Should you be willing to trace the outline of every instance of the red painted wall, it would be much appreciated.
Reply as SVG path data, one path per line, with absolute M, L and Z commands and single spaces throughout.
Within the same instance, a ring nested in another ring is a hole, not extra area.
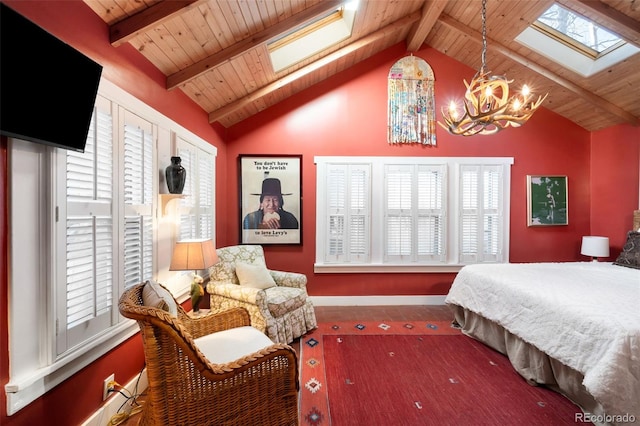
M 463 138 L 450 136 L 438 128 L 438 147 L 389 146 L 386 141 L 386 76 L 391 65 L 405 54 L 403 46 L 396 46 L 278 105 L 227 130 L 208 124 L 206 114 L 179 91 L 165 92 L 163 75 L 130 46 L 115 48 L 109 45 L 107 26 L 80 0 L 66 1 L 4 1 L 10 6 L 102 64 L 105 77 L 162 113 L 217 146 L 217 246 L 238 243 L 237 155 L 242 154 L 303 154 L 303 246 L 265 247 L 269 264 L 274 269 L 297 270 L 308 274 L 310 292 L 315 295 L 420 294 L 447 294 L 453 274 L 314 274 L 315 241 L 315 155 L 456 156 L 512 156 L 516 159 L 512 169 L 511 258 L 512 262 L 585 260 L 579 253 L 580 237 L 589 233 L 608 232 L 613 244 L 615 233 L 625 232 L 630 213 L 638 204 L 638 128 L 621 126 L 592 134 L 546 110 L 539 110 L 522 129 L 510 129 L 490 137 Z M 3 389 L 8 380 L 7 293 L 7 249 L 8 227 L 6 139 L 0 140 L 0 268 L 0 425 L 69 424 L 79 424 L 101 406 L 102 380 L 113 371 L 123 383 L 136 376 L 144 363 L 139 337 L 134 337 L 13 416 L 6 417 L 6 400 Z M 560 174 L 569 176 L 569 226 L 526 228 L 526 174 Z M 448 98 L 462 94 L 462 79 L 471 77 L 474 72 L 428 47 L 416 54 L 429 62 L 435 72 L 438 109 Z M 608 152 L 621 141 L 627 154 Z M 621 178 L 628 179 L 631 189 L 620 185 Z M 611 204 L 599 203 L 605 195 Z
M 468 138 L 450 135 L 438 126 L 436 148 L 417 145 L 389 145 L 386 140 L 387 75 L 392 64 L 406 54 L 402 43 L 288 100 L 228 129 L 228 172 L 237 176 L 237 155 L 250 153 L 303 155 L 303 245 L 287 247 L 265 246 L 268 264 L 275 269 L 295 266 L 295 270 L 306 273 L 309 278 L 309 290 L 312 295 L 446 295 L 454 274 L 316 274 L 312 271 L 315 255 L 315 173 L 314 156 L 331 155 L 397 156 L 498 156 L 515 157 L 512 171 L 510 251 L 511 262 L 567 261 L 584 260 L 579 254 L 581 236 L 589 233 L 590 188 L 589 183 L 590 133 L 542 107 L 522 128 L 505 130 L 495 135 Z M 532 174 L 567 175 L 569 187 L 569 226 L 526 227 L 526 176 Z M 435 72 L 437 112 L 451 97 L 461 96 L 464 87 L 461 80 L 471 78 L 475 72 L 427 46 L 415 54 L 428 62 Z M 230 191 L 226 215 L 232 219 L 236 234 L 225 243 L 234 244 L 239 241 L 238 192 Z
M 615 260 L 625 243 L 627 231 L 631 230 L 633 222 L 633 211 L 640 209 L 638 198 L 640 175 L 640 127 L 633 127 L 629 125 L 621 125 L 596 132 L 592 134 L 590 173 L 590 190 L 592 201 L 590 208 L 591 228 L 591 235 L 607 236 L 610 240 L 610 261 Z
M 225 158 L 224 129 L 221 125 L 209 125 L 207 114 L 179 90 L 167 92 L 165 88 L 165 76 L 128 44 L 114 49 L 110 44 L 107 25 L 81 0 L 65 1 L 2 1 L 7 5 L 104 66 L 103 76 L 123 89 L 189 130 L 216 146 L 220 157 Z M 6 322 L 8 317 L 7 286 L 8 281 L 7 248 L 8 229 L 7 218 L 7 194 L 6 139 L 2 138 L 0 147 L 2 163 L 0 172 L 3 180 L 0 211 L 2 226 L 1 230 L 2 272 L 0 279 L 0 386 L 0 425 L 38 425 L 42 424 L 73 425 L 80 424 L 102 405 L 102 381 L 113 372 L 117 380 L 124 384 L 137 375 L 144 365 L 141 338 L 137 335 L 12 416 L 6 417 L 6 399 L 4 387 L 9 378 L 8 339 Z M 216 162 L 216 193 L 224 200 L 226 192 L 226 160 Z M 224 237 L 228 226 L 225 222 L 225 215 L 220 206 L 217 216 L 216 232 Z M 46 74 L 48 66 L 61 66 L 61 64 L 43 64 L 42 72 Z M 21 271 L 11 271 L 17 275 Z

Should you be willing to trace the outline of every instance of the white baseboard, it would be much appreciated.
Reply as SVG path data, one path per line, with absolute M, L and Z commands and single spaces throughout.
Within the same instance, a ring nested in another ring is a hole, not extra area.
M 404 296 L 309 296 L 315 306 L 396 306 L 409 305 L 444 305 L 446 295 L 406 295 Z
M 116 393 L 106 400 L 102 407 L 101 407 L 90 417 L 81 426 L 103 426 L 108 424 L 111 417 L 117 413 L 119 408 L 125 403 L 126 399 L 121 393 Z M 132 395 L 137 390 L 138 395 L 141 393 L 147 388 L 148 384 L 146 369 L 144 369 L 138 381 L 137 375 L 135 378 L 125 385 L 124 393 Z M 130 410 L 130 405 L 126 407 Z

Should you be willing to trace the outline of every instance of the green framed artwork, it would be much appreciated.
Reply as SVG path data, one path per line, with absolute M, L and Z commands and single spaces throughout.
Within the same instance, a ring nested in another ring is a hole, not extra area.
M 568 181 L 567 176 L 527 175 L 527 226 L 543 226 L 568 225 Z

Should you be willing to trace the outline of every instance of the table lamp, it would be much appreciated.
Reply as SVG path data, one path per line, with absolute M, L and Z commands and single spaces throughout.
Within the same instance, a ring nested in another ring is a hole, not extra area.
M 193 311 L 199 313 L 199 304 L 204 293 L 202 286 L 202 278 L 197 274 L 197 270 L 203 270 L 208 268 L 218 262 L 218 257 L 215 248 L 211 239 L 203 239 L 199 240 L 185 240 L 176 242 L 173 253 L 169 270 L 171 271 L 188 270 L 194 270 L 194 278 L 192 282 L 190 291 Z
M 597 262 L 597 257 L 609 257 L 609 238 L 600 236 L 583 236 L 582 239 L 581 254 L 587 256 L 591 256 L 593 262 Z

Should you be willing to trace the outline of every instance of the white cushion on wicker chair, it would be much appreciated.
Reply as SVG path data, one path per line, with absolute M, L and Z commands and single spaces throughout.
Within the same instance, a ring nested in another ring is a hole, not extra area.
M 255 328 L 250 326 L 242 326 L 218 332 L 194 339 L 194 343 L 207 359 L 213 363 L 220 364 L 231 362 L 270 346 L 274 344 L 267 336 Z

